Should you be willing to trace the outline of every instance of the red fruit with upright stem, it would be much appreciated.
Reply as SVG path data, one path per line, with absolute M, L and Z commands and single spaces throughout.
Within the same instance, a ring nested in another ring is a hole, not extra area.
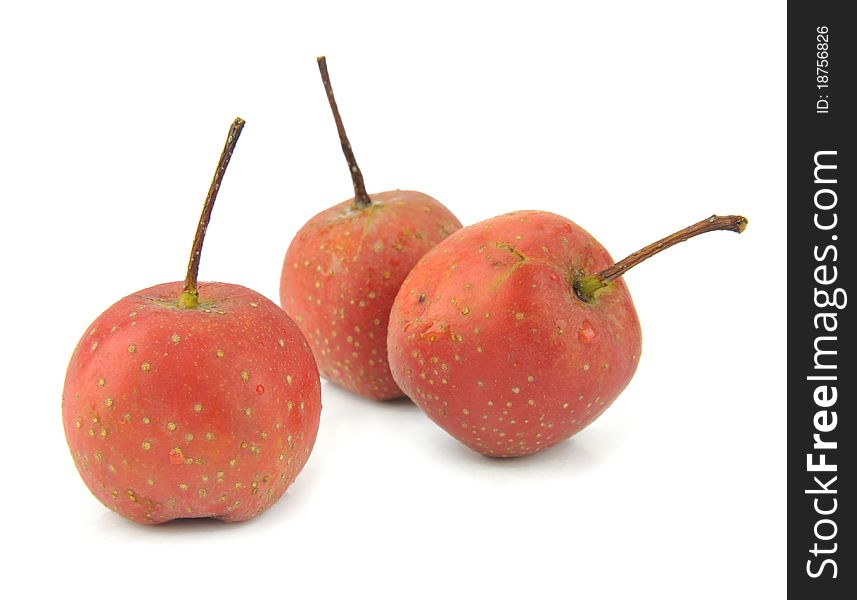
M 512 457 L 534 453 L 572 436 L 596 419 L 619 395 L 634 375 L 641 353 L 641 331 L 634 305 L 621 275 L 631 267 L 674 244 L 704 232 L 719 230 L 742 231 L 748 222 L 742 216 L 712 217 L 659 241 L 615 264 L 605 249 L 586 231 L 562 216 L 540 211 L 521 211 L 499 216 L 460 230 L 425 255 L 406 278 L 392 308 L 388 338 L 389 359 L 394 378 L 403 391 L 447 432 L 475 451 L 492 456 Z
M 304 466 L 315 441 L 321 408 L 319 377 L 311 352 L 297 326 L 277 305 L 250 289 L 227 283 L 197 283 L 200 253 L 216 195 L 245 121 L 234 120 L 200 218 L 185 281 L 157 285 L 127 296 L 102 313 L 85 332 L 72 355 L 65 380 L 62 408 L 66 439 L 79 472 L 90 491 L 106 506 L 137 523 L 152 524 L 185 517 L 210 517 L 230 521 L 243 521 L 261 513 L 279 499 Z
M 324 57 L 319 57 L 318 64 L 353 182 L 355 196 L 316 215 L 300 229 L 288 248 L 281 271 L 280 294 L 281 307 L 296 321 L 311 344 L 321 374 L 338 385 L 365 397 L 380 400 L 396 398 L 404 395 L 393 379 L 388 366 L 386 342 L 390 309 L 401 284 L 408 272 L 425 253 L 461 226 L 457 218 L 437 200 L 421 192 L 397 190 L 368 195 L 337 108 Z

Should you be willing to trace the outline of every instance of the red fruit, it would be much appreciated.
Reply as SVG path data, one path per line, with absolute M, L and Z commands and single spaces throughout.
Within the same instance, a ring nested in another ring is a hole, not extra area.
M 245 520 L 262 512 L 279 499 L 304 466 L 316 437 L 321 406 L 319 378 L 310 349 L 295 323 L 277 306 L 251 289 L 224 283 L 196 284 L 202 240 L 219 183 L 244 122 L 239 119 L 233 124 L 195 239 L 186 281 L 163 284 L 132 294 L 107 309 L 87 330 L 71 357 L 63 393 L 63 421 L 69 448 L 85 484 L 100 501 L 123 516 L 140 523 L 158 523 L 177 518 L 209 516 L 230 521 Z
M 619 275 L 652 254 L 700 233 L 722 228 L 742 232 L 747 220 L 742 217 L 713 217 L 648 247 L 611 267 L 613 261 L 605 249 L 586 231 L 565 218 L 547 212 L 523 211 L 504 215 L 461 229 L 425 255 L 406 278 L 391 310 L 388 344 L 390 367 L 397 383 L 437 424 L 474 451 L 493 456 L 521 456 L 544 449 L 580 431 L 600 415 L 627 385 L 636 370 L 641 350 L 640 325 L 628 290 Z
M 462 225 L 439 201 L 419 192 L 397 190 L 368 195 L 342 125 L 328 77 L 325 60 L 321 56 L 319 66 L 354 183 L 355 197 L 318 214 L 302 227 L 289 246 L 282 268 L 280 288 L 281 306 L 298 324 L 310 343 L 322 375 L 338 385 L 369 398 L 383 400 L 404 395 L 393 379 L 387 363 L 387 328 L 391 306 L 405 276 L 426 252 Z
M 80 341 L 72 357 L 64 386 L 63 420 L 70 449 L 85 484 L 100 501 L 122 515 L 140 523 L 157 523 L 177 518 L 209 516 L 237 522 L 258 514 L 278 500 L 302 469 L 314 442 L 319 423 L 320 386 L 312 355 L 298 328 L 279 307 L 252 290 L 229 283 L 199 284 L 200 306 L 195 309 L 178 308 L 176 303 L 183 290 L 181 281 L 156 286 L 123 298 L 98 317 Z

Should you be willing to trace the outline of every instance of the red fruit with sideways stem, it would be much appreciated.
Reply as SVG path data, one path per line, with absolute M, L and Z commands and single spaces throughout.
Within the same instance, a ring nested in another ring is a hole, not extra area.
M 406 278 L 392 308 L 388 338 L 389 358 L 394 378 L 403 391 L 448 433 L 475 451 L 492 456 L 509 457 L 530 454 L 568 438 L 595 420 L 625 388 L 636 370 L 641 350 L 641 331 L 634 305 L 621 275 L 640 262 L 677 243 L 706 232 L 718 230 L 743 231 L 748 221 L 742 216 L 714 216 L 652 244 L 615 264 L 605 249 L 586 231 L 562 216 L 540 211 L 521 211 L 499 216 L 460 230 L 425 255 Z
M 404 396 L 389 371 L 386 344 L 388 319 L 394 297 L 408 272 L 425 253 L 461 226 L 457 218 L 437 200 L 419 192 L 399 190 L 368 194 L 337 108 L 324 57 L 319 57 L 318 65 L 353 182 L 354 197 L 317 214 L 300 229 L 288 248 L 281 273 L 280 304 L 295 320 L 310 342 L 322 375 L 338 385 L 367 398 L 385 400 Z
M 185 281 L 160 284 L 127 296 L 106 310 L 88 328 L 75 349 L 68 368 L 63 393 L 62 412 L 67 441 L 79 473 L 90 490 L 105 506 L 138 523 L 153 524 L 185 517 L 211 517 L 228 521 L 242 521 L 259 514 L 279 499 L 304 466 L 316 438 L 321 407 L 319 377 L 309 346 L 293 321 L 277 305 L 250 289 L 227 283 L 197 283 L 200 255 L 213 204 L 244 122 L 237 118 L 232 125 L 206 200 L 194 240 Z

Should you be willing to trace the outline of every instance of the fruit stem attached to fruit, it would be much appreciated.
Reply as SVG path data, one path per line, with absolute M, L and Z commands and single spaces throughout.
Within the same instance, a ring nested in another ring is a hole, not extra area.
M 679 243 L 701 234 L 713 231 L 724 230 L 739 233 L 743 232 L 749 222 L 745 217 L 736 215 L 724 216 L 712 216 L 645 247 L 599 273 L 591 274 L 582 273 L 575 277 L 573 286 L 578 297 L 586 302 L 592 302 L 616 279 L 633 267 L 658 253 Z
M 355 194 L 354 203 L 354 208 L 364 208 L 370 206 L 372 202 L 366 190 L 364 181 L 345 130 L 334 95 L 326 63 L 326 57 L 322 56 L 317 58 L 317 62 L 330 107 L 332 111 L 343 151 L 350 171 Z
M 183 289 L 178 301 L 178 307 L 185 309 L 192 309 L 197 307 L 199 303 L 198 284 L 198 275 L 202 246 L 217 195 L 226 170 L 245 123 L 244 119 L 236 118 L 231 126 L 203 207 L 194 238 Z

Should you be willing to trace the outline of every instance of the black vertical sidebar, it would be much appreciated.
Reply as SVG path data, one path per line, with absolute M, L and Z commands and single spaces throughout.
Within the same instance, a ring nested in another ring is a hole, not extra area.
M 857 453 L 857 411 L 853 408 L 857 398 L 857 364 L 855 360 L 857 293 L 853 285 L 857 271 L 853 248 L 857 224 L 857 184 L 854 114 L 857 109 L 854 80 L 857 75 L 857 21 L 845 13 L 851 3 L 806 1 L 788 3 L 788 117 L 787 180 L 788 242 L 788 384 L 787 393 L 788 415 L 788 533 L 787 564 L 789 596 L 796 598 L 833 599 L 857 597 L 857 535 L 853 532 L 857 484 L 854 464 Z

